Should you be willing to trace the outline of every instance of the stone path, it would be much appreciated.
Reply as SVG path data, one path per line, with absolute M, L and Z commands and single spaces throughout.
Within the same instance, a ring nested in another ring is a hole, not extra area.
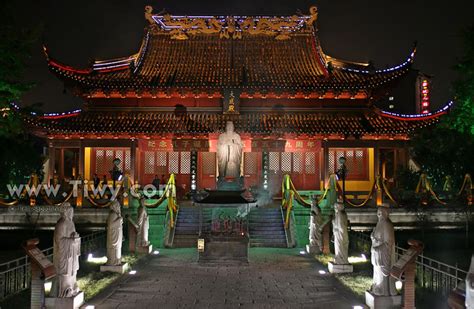
M 361 303 L 353 294 L 349 292 L 331 275 L 318 273 L 323 267 L 308 255 L 299 255 L 299 250 L 289 249 L 252 248 L 250 254 L 251 263 L 244 266 L 202 266 L 196 262 L 195 249 L 174 249 L 160 250 L 160 254 L 147 257 L 133 268 L 138 272 L 134 275 L 128 274 L 87 303 L 99 308 L 133 308 L 137 309 L 154 308 L 301 308 L 350 308 Z

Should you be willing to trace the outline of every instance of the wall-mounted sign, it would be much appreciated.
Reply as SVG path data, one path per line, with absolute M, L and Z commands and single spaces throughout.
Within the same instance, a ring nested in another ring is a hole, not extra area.
M 205 244 L 205 240 L 201 238 L 199 238 L 197 243 L 198 251 L 199 252 L 204 252 Z
M 40 240 L 37 239 L 31 239 L 26 242 L 24 248 L 27 254 L 30 258 L 31 262 L 38 266 L 44 275 L 44 280 L 48 280 L 54 277 L 56 274 L 54 266 L 52 263 L 37 246 Z
M 287 139 L 279 140 L 257 139 L 253 139 L 251 142 L 251 148 L 253 152 L 292 152 L 315 151 L 319 151 L 321 147 L 321 141 L 317 140 L 307 140 Z
M 173 151 L 173 145 L 171 140 L 139 140 L 138 143 L 140 150 L 145 151 Z
M 172 141 L 173 151 L 191 151 L 204 152 L 208 152 L 210 148 L 210 142 L 209 140 L 201 139 L 173 139 Z

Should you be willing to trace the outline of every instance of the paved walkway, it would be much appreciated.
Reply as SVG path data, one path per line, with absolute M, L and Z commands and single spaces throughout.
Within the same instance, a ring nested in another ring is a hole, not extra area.
M 135 268 L 138 272 L 134 275 L 125 275 L 123 279 L 109 287 L 89 302 L 97 308 L 133 308 L 137 309 L 154 308 L 273 308 L 351 308 L 361 302 L 329 274 L 322 275 L 318 272 L 324 267 L 308 256 L 303 256 L 295 249 L 252 248 L 250 254 L 251 263 L 244 266 L 203 266 L 195 262 L 196 258 L 195 249 L 173 249 L 161 250 L 159 255 L 145 257 Z

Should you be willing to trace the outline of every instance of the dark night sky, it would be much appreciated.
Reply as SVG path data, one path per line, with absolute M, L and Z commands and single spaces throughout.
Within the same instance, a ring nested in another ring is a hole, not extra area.
M 145 23 L 143 13 L 145 4 L 151 4 L 157 12 L 164 8 L 172 14 L 273 15 L 292 15 L 299 9 L 306 14 L 310 5 L 316 4 L 319 10 L 318 27 L 323 49 L 329 55 L 347 60 L 362 61 L 372 60 L 377 68 L 402 63 L 408 55 L 414 41 L 418 40 L 418 52 L 414 67 L 435 77 L 432 106 L 442 106 L 451 96 L 450 89 L 452 80 L 456 78 L 453 67 L 463 51 L 462 30 L 474 21 L 474 1 L 452 0 L 441 5 L 432 1 L 386 0 L 324 0 L 316 1 L 296 0 L 292 1 L 284 0 L 265 1 L 261 0 L 219 1 L 179 0 L 152 1 L 130 0 L 111 1 L 71 0 L 52 0 L 36 1 L 18 2 L 18 20 L 27 25 L 44 24 L 43 38 L 53 57 L 66 64 L 77 66 L 87 66 L 91 59 L 102 59 L 125 56 L 136 52 L 140 44 Z M 45 112 L 65 111 L 81 107 L 82 101 L 63 91 L 62 83 L 48 71 L 40 42 L 34 48 L 26 78 L 37 86 L 23 97 L 23 105 L 42 101 Z

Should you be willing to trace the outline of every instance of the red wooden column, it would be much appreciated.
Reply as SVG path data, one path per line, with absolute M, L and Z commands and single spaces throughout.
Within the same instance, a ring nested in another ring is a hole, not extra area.
M 377 144 L 375 147 L 374 145 L 374 180 L 379 175 L 381 171 L 380 170 L 380 161 L 379 148 Z
M 329 176 L 329 148 L 327 144 L 327 141 L 322 141 L 322 156 L 321 175 L 323 183 L 323 187 Z
M 79 144 L 79 148 L 78 167 L 78 175 L 80 175 L 82 179 L 86 179 L 86 175 L 84 175 L 84 167 L 85 155 L 84 157 L 85 152 L 85 148 L 82 140 L 80 140 Z M 88 178 L 88 175 L 87 176 Z
M 130 175 L 132 183 L 135 183 L 136 179 L 136 172 L 138 164 L 137 159 L 137 142 L 135 139 L 131 139 L 130 144 Z
M 55 152 L 54 141 L 50 141 L 48 145 L 48 151 L 49 163 L 48 168 L 47 183 L 50 184 L 52 179 L 54 178 L 55 166 Z

